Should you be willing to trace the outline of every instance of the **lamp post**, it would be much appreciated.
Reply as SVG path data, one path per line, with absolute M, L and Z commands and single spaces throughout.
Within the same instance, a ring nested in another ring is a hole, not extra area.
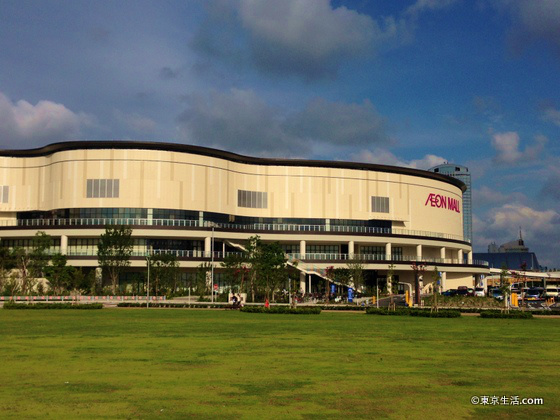
M 379 308 L 379 293 L 378 282 L 378 278 L 376 275 L 376 307 Z
M 147 308 L 149 308 L 149 289 L 150 271 L 150 259 L 149 254 L 147 257 L 146 255 L 147 267 Z
M 212 296 L 211 301 L 213 304 L 214 300 L 214 234 L 215 224 L 212 224 L 212 229 L 211 250 L 211 294 Z

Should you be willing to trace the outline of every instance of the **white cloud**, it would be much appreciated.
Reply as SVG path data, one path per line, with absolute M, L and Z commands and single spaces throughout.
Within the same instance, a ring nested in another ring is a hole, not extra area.
M 522 1 L 516 0 L 502 0 L 498 6 L 506 9 L 510 14 L 512 18 L 512 24 L 510 40 L 514 49 L 519 52 L 526 48 L 531 44 L 540 41 L 550 45 L 555 50 L 557 54 L 560 54 L 560 13 L 560 2 L 555 0 Z
M 478 208 L 490 205 L 497 205 L 517 203 L 523 203 L 527 201 L 527 197 L 521 193 L 516 193 L 504 194 L 503 192 L 494 190 L 486 186 L 481 186 L 483 187 L 473 189 L 473 202 L 476 206 Z
M 418 0 L 406 10 L 406 13 L 411 14 L 415 14 L 429 10 L 431 11 L 443 9 L 451 6 L 458 2 L 458 0 Z
M 546 121 L 550 122 L 558 126 L 560 126 L 560 110 L 558 110 L 553 108 L 549 108 L 544 111 L 542 118 L 542 119 Z
M 432 167 L 446 162 L 446 159 L 438 156 L 429 154 L 424 156 L 422 159 L 417 159 L 408 161 L 400 159 L 388 150 L 381 148 L 376 148 L 372 150 L 364 150 L 359 153 L 352 155 L 351 159 L 361 162 L 395 166 L 408 167 L 418 169 L 426 170 Z
M 493 160 L 497 163 L 510 164 L 524 162 L 530 162 L 538 159 L 544 148 L 548 140 L 545 136 L 539 135 L 535 136 L 535 141 L 533 145 L 526 147 L 524 151 L 520 151 L 519 147 L 520 143 L 520 138 L 517 132 L 506 132 L 504 133 L 497 133 L 493 135 L 491 143 L 497 153 Z
M 557 241 L 560 236 L 560 213 L 556 210 L 538 210 L 522 204 L 505 204 L 489 211 L 484 218 L 474 218 L 475 242 L 479 250 L 485 250 L 488 243 L 494 241 L 499 244 L 507 242 L 516 238 L 520 227 L 522 230 L 525 243 L 537 256 L 541 265 L 559 265 L 559 261 Z
M 358 145 L 388 143 L 384 121 L 369 101 L 358 104 L 335 103 L 320 99 L 312 100 L 301 112 L 289 113 L 285 110 L 270 106 L 252 90 L 232 89 L 226 92 L 212 92 L 209 96 L 194 95 L 187 98 L 188 108 L 177 120 L 182 138 L 186 141 L 254 155 L 296 156 L 300 157 L 307 156 L 314 151 L 322 152 L 325 147 L 341 147 Z
M 61 104 L 46 100 L 41 100 L 35 106 L 23 99 L 14 104 L 5 94 L 0 93 L 0 141 L 3 147 L 16 147 L 20 148 L 40 146 L 48 143 L 74 139 L 80 135 L 82 129 L 87 126 L 93 125 L 94 118 L 84 113 L 75 113 Z
M 154 120 L 147 117 L 144 117 L 136 113 L 126 113 L 119 110 L 114 110 L 113 114 L 116 119 L 123 124 L 129 129 L 139 133 L 152 133 L 155 131 L 157 124 Z
M 266 74 L 288 76 L 295 75 L 307 80 L 335 77 L 339 67 L 348 60 L 367 56 L 382 48 L 401 44 L 410 37 L 407 19 L 388 16 L 377 19 L 342 6 L 334 8 L 329 0 L 285 0 L 279 1 L 257 0 L 242 0 L 227 2 L 213 0 L 206 3 L 208 13 L 207 20 L 198 30 L 191 45 L 200 53 L 214 58 L 218 57 L 232 62 L 237 69 L 243 66 L 239 64 L 248 58 L 260 71 Z

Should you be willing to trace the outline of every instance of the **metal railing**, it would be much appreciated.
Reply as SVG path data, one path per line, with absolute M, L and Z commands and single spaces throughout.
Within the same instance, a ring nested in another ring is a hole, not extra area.
M 316 225 L 298 224 L 286 224 L 278 223 L 272 224 L 260 223 L 246 224 L 216 223 L 208 221 L 200 222 L 199 220 L 171 219 L 129 218 L 61 218 L 57 219 L 34 219 L 4 220 L 0 221 L 0 227 L 50 227 L 83 226 L 102 227 L 116 225 L 140 226 L 184 227 L 209 229 L 213 227 L 219 229 L 226 229 L 246 231 L 296 232 L 321 232 L 344 233 L 353 233 L 379 235 L 404 235 L 456 240 L 470 242 L 462 236 L 437 232 L 396 228 L 387 228 L 359 226 Z
M 418 262 L 437 264 L 478 265 L 487 266 L 490 264 L 486 261 L 480 260 L 473 260 L 469 263 L 467 259 L 437 258 L 428 258 L 415 256 L 396 254 L 389 255 L 385 254 L 354 254 L 322 253 L 307 253 L 303 254 L 299 253 L 287 254 L 293 259 L 305 261 L 349 261 L 360 262 L 389 261 Z
M 329 253 L 291 253 L 286 255 L 291 262 L 296 261 L 323 261 L 327 262 L 346 261 L 360 262 L 364 263 L 393 261 L 412 262 L 420 262 L 434 264 L 446 264 L 467 265 L 488 266 L 488 262 L 480 260 L 473 260 L 470 263 L 466 260 L 443 258 L 427 258 L 415 256 L 395 254 L 390 255 L 384 254 L 351 254 Z M 145 257 L 151 255 L 158 255 L 171 254 L 178 258 L 191 259 L 212 259 L 212 253 L 198 250 L 162 250 L 142 251 L 133 251 L 131 257 Z M 97 256 L 97 249 L 80 250 L 76 250 L 69 247 L 66 255 L 73 257 L 88 256 L 86 257 Z M 223 260 L 224 256 L 236 255 L 240 255 L 242 252 L 226 252 L 226 253 L 214 251 L 214 260 Z

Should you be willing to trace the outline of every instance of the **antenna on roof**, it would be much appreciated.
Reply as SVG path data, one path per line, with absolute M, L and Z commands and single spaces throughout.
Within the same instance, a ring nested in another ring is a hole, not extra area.
M 523 245 L 522 231 L 520 226 L 519 228 L 519 244 L 522 245 Z

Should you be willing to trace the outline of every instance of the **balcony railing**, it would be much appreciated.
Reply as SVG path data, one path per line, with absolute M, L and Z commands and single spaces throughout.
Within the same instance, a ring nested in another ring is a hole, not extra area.
M 418 256 L 411 256 L 396 254 L 389 255 L 383 254 L 358 254 L 322 253 L 307 253 L 305 254 L 295 253 L 286 254 L 289 260 L 293 262 L 295 260 L 305 261 L 344 262 L 357 262 L 366 264 L 374 262 L 399 261 L 406 262 L 420 262 L 432 264 L 446 264 L 467 265 L 488 266 L 488 262 L 479 260 L 474 260 L 470 263 L 466 260 L 443 258 L 418 258 Z M 145 251 L 135 251 L 130 255 L 133 257 L 145 257 L 151 255 L 155 255 L 170 254 L 182 259 L 212 259 L 212 253 L 198 250 L 153 250 L 149 252 Z M 97 256 L 97 249 L 79 250 L 75 250 L 68 248 L 67 256 L 74 257 L 86 256 L 88 257 Z M 240 255 L 242 252 L 227 252 L 225 253 L 214 251 L 214 260 L 218 261 L 223 260 L 224 256 L 235 255 Z
M 60 218 L 58 219 L 36 219 L 4 220 L 0 221 L 0 227 L 36 227 L 40 228 L 74 226 L 83 226 L 100 227 L 116 225 L 141 226 L 181 227 L 210 229 L 210 228 L 246 231 L 297 232 L 317 232 L 350 233 L 378 235 L 403 235 L 455 240 L 469 242 L 464 236 L 429 231 L 359 226 L 318 225 L 296 224 L 268 224 L 262 223 L 244 224 L 216 223 L 208 221 L 200 222 L 199 220 L 169 219 L 127 218 Z

